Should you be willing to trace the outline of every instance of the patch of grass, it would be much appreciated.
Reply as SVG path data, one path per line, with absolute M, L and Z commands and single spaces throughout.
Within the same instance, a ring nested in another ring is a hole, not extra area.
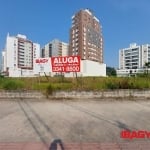
M 73 84 L 71 83 L 57 83 L 53 84 L 53 86 L 55 91 L 64 90 L 73 90 Z
M 132 77 L 128 78 L 112 77 L 87 77 L 69 78 L 65 78 L 64 76 L 62 80 L 60 77 L 50 77 L 48 81 L 45 77 L 35 77 L 33 78 L 0 78 L 0 89 L 13 90 L 19 89 L 32 90 L 37 90 L 46 91 L 49 85 L 51 85 L 54 91 L 64 90 L 65 91 L 76 90 L 80 91 L 81 90 L 88 91 L 92 90 L 93 91 L 115 89 L 149 89 L 150 87 L 150 77 Z

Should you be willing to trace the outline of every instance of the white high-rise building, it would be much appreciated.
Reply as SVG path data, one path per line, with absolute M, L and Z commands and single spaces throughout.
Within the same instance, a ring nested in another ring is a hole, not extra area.
M 117 71 L 117 75 L 120 76 L 130 76 L 132 74 L 143 73 L 145 70 L 145 63 L 150 62 L 150 46 L 149 44 L 139 45 L 135 44 L 137 43 L 132 43 L 129 48 L 120 49 L 119 52 L 119 69 Z
M 8 34 L 6 39 L 6 43 L 4 51 L 2 52 L 3 60 L 3 67 L 2 69 L 6 74 L 7 75 L 11 77 L 28 76 L 34 75 L 33 74 L 33 59 L 35 58 L 39 58 L 40 56 L 40 45 L 29 40 L 27 38 L 25 35 L 18 34 L 17 36 L 9 36 L 9 34 Z
M 45 58 L 55 56 L 68 56 L 68 51 L 69 47 L 67 43 L 59 41 L 60 40 L 55 39 L 54 40 L 45 45 L 42 49 L 42 57 Z

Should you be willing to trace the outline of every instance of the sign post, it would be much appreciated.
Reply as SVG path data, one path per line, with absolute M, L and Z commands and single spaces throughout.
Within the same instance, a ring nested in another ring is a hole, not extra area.
M 44 74 L 42 73 L 44 73 L 45 76 L 48 81 L 49 81 L 49 79 L 47 75 L 46 74 L 47 69 L 49 72 L 50 68 L 50 58 L 37 58 L 36 60 L 35 58 L 36 70 L 37 71 L 39 72 L 39 76 L 40 78 L 40 73 Z

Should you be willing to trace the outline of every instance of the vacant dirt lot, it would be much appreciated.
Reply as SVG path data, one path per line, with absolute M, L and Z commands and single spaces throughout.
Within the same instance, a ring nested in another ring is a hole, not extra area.
M 13 142 L 19 142 L 21 143 L 26 142 L 35 143 L 33 142 L 51 143 L 55 139 L 59 139 L 65 143 L 122 143 L 127 142 L 131 143 L 138 142 L 145 142 L 149 144 L 150 139 L 140 139 L 126 140 L 120 138 L 120 132 L 123 130 L 143 130 L 150 131 L 150 101 L 146 100 L 131 101 L 101 100 L 79 100 L 75 101 L 67 100 L 56 101 L 40 100 L 0 100 L 0 143 Z

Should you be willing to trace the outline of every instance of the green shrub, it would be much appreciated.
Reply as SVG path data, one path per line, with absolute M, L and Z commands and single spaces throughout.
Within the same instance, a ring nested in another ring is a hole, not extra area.
M 106 83 L 106 88 L 109 89 L 118 89 L 118 86 L 115 82 L 109 81 L 107 82 Z
M 19 90 L 24 88 L 24 83 L 21 81 L 19 81 L 15 80 L 17 81 L 9 80 L 7 82 L 6 80 L 3 84 L 3 88 L 6 90 Z
M 46 88 L 46 96 L 48 99 L 49 95 L 52 95 L 53 91 L 53 87 L 50 83 Z
M 4 78 L 4 76 L 0 74 L 0 78 Z

